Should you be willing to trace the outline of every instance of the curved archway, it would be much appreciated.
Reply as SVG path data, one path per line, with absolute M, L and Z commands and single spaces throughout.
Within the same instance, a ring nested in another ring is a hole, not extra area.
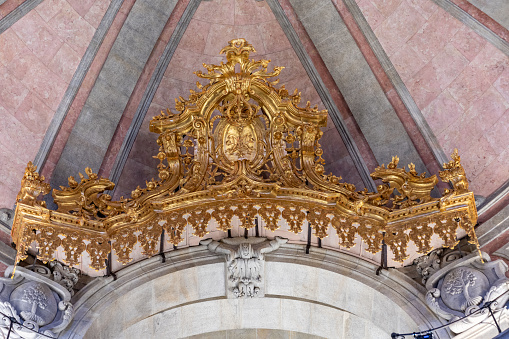
M 394 270 L 384 271 L 378 276 L 374 274 L 377 266 L 346 254 L 319 248 L 311 248 L 310 254 L 305 254 L 305 246 L 287 243 L 277 251 L 266 256 L 265 297 L 246 299 L 226 299 L 226 266 L 223 258 L 209 252 L 203 245 L 166 253 L 164 263 L 161 257 L 153 257 L 134 264 L 118 272 L 116 279 L 109 277 L 98 278 L 87 286 L 75 296 L 76 315 L 72 323 L 61 338 L 88 338 L 163 337 L 179 338 L 209 333 L 219 336 L 237 332 L 242 329 L 267 333 L 303 333 L 309 336 L 345 338 L 389 338 L 392 332 L 418 331 L 440 325 L 439 320 L 432 314 L 421 300 L 424 294 L 420 286 L 407 277 Z M 450 338 L 449 334 L 444 331 L 438 333 L 439 338 Z

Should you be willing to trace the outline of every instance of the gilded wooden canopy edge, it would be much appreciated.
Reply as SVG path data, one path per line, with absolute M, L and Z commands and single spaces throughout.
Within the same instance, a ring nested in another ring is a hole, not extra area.
M 204 65 L 208 73 L 196 72 L 197 76 L 208 81 L 207 85 L 197 84 L 198 91 L 191 90 L 189 98 L 176 98 L 175 114 L 168 110 L 153 118 L 149 130 L 159 134 L 157 142 L 160 147 L 157 156 L 159 177 L 132 191 L 131 197 L 114 201 L 105 191 L 113 188 L 114 184 L 106 178 L 100 178 L 88 168 L 78 181 L 70 176 L 69 186 L 53 190 L 53 198 L 58 207 L 56 211 L 47 209 L 40 198 L 51 190 L 30 162 L 27 167 L 18 197 L 11 237 L 17 247 L 17 261 L 23 260 L 29 247 L 35 242 L 39 250 L 38 257 L 44 261 L 54 260 L 56 248 L 63 248 L 67 264 L 76 265 L 83 253 L 89 254 L 92 268 L 103 269 L 109 252 L 113 249 L 122 263 L 130 262 L 132 248 L 139 242 L 146 256 L 158 253 L 157 243 L 164 228 L 170 242 L 176 245 L 182 240 L 184 229 L 189 225 L 198 237 L 207 235 L 210 220 L 215 220 L 219 230 L 226 231 L 231 227 L 231 219 L 237 217 L 244 228 L 253 228 L 255 218 L 260 217 L 271 232 L 284 225 L 289 232 L 301 232 L 303 222 L 307 220 L 318 238 L 326 237 L 333 229 L 337 233 L 340 246 L 347 248 L 354 246 L 357 235 L 364 241 L 369 251 L 375 253 L 381 249 L 383 239 L 388 244 L 396 261 L 404 261 L 408 256 L 406 249 L 411 240 L 421 254 L 432 250 L 431 237 L 436 233 L 449 248 L 456 245 L 458 227 L 463 229 L 477 245 L 474 229 L 477 219 L 475 201 L 456 150 L 439 176 L 442 181 L 450 183 L 452 188 L 435 198 L 431 193 L 438 183 L 438 177 L 417 173 L 412 163 L 407 169 L 398 167 L 399 158 L 394 156 L 390 163 L 376 168 L 371 177 L 381 181 L 376 192 L 356 191 L 355 186 L 324 172 L 323 151 L 319 143 L 328 113 L 309 106 L 300 107 L 300 93 L 296 90 L 291 94 L 275 80 L 283 68 L 276 66 L 272 72 L 267 70 L 268 60 L 249 60 L 249 54 L 255 49 L 243 39 L 234 39 L 221 52 L 226 54 L 226 62 L 219 65 Z

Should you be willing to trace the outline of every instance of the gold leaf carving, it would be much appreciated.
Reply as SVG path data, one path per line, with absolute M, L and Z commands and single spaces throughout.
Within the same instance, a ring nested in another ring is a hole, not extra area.
M 54 259 L 57 247 L 61 245 L 65 252 L 66 262 L 76 266 L 84 249 L 90 257 L 92 267 L 98 270 L 106 268 L 105 260 L 113 247 L 120 263 L 129 263 L 134 246 L 139 242 L 145 255 L 155 255 L 163 227 L 169 242 L 176 246 L 191 235 L 186 230 L 188 223 L 195 236 L 204 237 L 216 225 L 217 230 L 226 231 L 232 228 L 232 217 L 238 217 L 243 228 L 249 229 L 255 226 L 255 219 L 260 216 L 268 230 L 274 231 L 282 225 L 291 232 L 300 233 L 306 217 L 318 238 L 326 237 L 331 226 L 337 231 L 340 247 L 351 248 L 360 237 L 370 253 L 377 253 L 381 248 L 383 233 L 396 261 L 405 261 L 408 242 L 413 241 L 421 254 L 431 250 L 431 238 L 434 232 L 442 238 L 445 246 L 455 246 L 458 225 L 466 230 L 473 242 L 478 243 L 473 226 L 477 220 L 474 196 L 468 189 L 468 182 L 456 150 L 440 175 L 441 180 L 452 182 L 453 188 L 440 198 L 431 197 L 431 193 L 438 181 L 437 177 L 417 173 L 414 164 L 399 169 L 399 158 L 395 156 L 387 166 L 381 165 L 370 176 L 381 181 L 376 192 L 356 191 L 353 184 L 342 182 L 341 176 L 325 172 L 324 150 L 319 143 L 327 120 L 327 111 L 319 110 L 308 102 L 302 107 L 298 106 L 302 99 L 298 89 L 287 90 L 284 85 L 279 86 L 277 77 L 284 67 L 268 68 L 270 61 L 249 59 L 255 48 L 244 39 L 234 39 L 222 51 L 227 60 L 217 65 L 204 65 L 206 72 L 195 73 L 207 83 L 197 85 L 188 96 L 175 98 L 175 114 L 168 109 L 150 120 L 150 131 L 159 134 L 157 141 L 158 178 L 145 181 L 145 187 L 135 187 L 129 197 L 114 201 L 106 192 L 115 186 L 110 180 L 100 177 L 89 168 L 77 179 L 70 176 L 68 186 L 53 190 L 54 200 L 58 207 L 56 211 L 48 210 L 38 198 L 51 190 L 32 163 L 28 164 L 17 199 L 17 205 L 11 235 L 17 246 L 17 261 L 26 257 L 26 252 L 35 240 L 40 250 L 39 256 L 46 261 Z

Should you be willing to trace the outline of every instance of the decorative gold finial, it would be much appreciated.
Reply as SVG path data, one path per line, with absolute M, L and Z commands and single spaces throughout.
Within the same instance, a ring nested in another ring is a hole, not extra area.
M 439 172 L 439 175 L 442 181 L 446 182 L 450 181 L 454 188 L 457 193 L 463 193 L 468 192 L 468 188 L 469 186 L 464 169 L 460 162 L 461 159 L 456 148 L 451 155 L 452 160 L 447 163 L 443 164 L 444 171 Z
M 37 200 L 38 196 L 47 194 L 50 190 L 50 184 L 44 183 L 45 177 L 36 172 L 37 168 L 31 161 L 27 165 L 23 178 L 21 182 L 21 188 L 18 194 L 16 199 L 18 203 L 26 204 L 31 206 L 38 205 L 45 206 L 45 202 Z

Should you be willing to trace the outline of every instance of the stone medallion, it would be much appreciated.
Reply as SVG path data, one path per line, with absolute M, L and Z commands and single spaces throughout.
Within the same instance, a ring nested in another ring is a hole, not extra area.
M 18 310 L 22 318 L 27 321 L 32 321 L 41 327 L 52 322 L 58 310 L 57 307 L 57 302 L 50 288 L 44 284 L 37 282 L 29 282 L 19 286 L 13 290 L 10 301 L 13 306 Z

